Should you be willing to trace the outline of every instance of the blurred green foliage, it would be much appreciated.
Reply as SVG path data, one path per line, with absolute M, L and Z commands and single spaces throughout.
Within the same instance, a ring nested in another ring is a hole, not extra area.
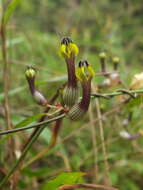
M 143 4 L 141 0 L 122 0 L 118 1 L 112 0 L 103 0 L 99 1 L 93 0 L 29 0 L 25 0 L 20 2 L 8 24 L 7 29 L 7 47 L 10 71 L 9 84 L 10 87 L 9 96 L 11 106 L 12 120 L 15 125 L 21 126 L 34 121 L 43 110 L 33 102 L 32 98 L 28 90 L 24 72 L 27 65 L 33 65 L 38 69 L 37 86 L 45 95 L 48 99 L 53 95 L 55 91 L 66 79 L 66 66 L 58 52 L 60 41 L 63 36 L 71 36 L 74 41 L 79 45 L 80 53 L 77 62 L 82 58 L 88 59 L 96 72 L 100 71 L 100 67 L 98 55 L 99 51 L 106 51 L 109 56 L 115 56 L 116 55 L 120 57 L 121 61 L 120 67 L 121 77 L 127 89 L 134 74 L 142 71 L 143 57 Z M 92 144 L 90 124 L 89 121 L 89 113 L 82 121 L 72 123 L 65 119 L 60 135 L 61 139 L 67 138 L 66 142 L 59 145 L 48 154 L 48 156 L 35 163 L 21 172 L 22 177 L 18 185 L 18 189 L 38 189 L 45 183 L 47 187 L 47 181 L 52 177 L 60 173 L 69 169 L 72 171 L 84 171 L 92 174 L 85 180 L 91 182 L 95 182 L 95 177 L 93 173 L 94 163 L 94 148 Z M 107 142 L 108 158 L 110 169 L 110 176 L 113 186 L 117 186 L 120 190 L 141 190 L 143 187 L 142 177 L 143 173 L 142 159 L 143 153 L 142 149 L 143 143 L 142 138 L 135 141 L 127 141 L 119 137 L 119 133 L 123 129 L 123 121 L 128 117 L 128 113 L 132 111 L 133 119 L 127 127 L 127 130 L 134 134 L 142 127 L 143 118 L 142 117 L 142 99 L 139 98 L 131 102 L 118 114 L 112 114 L 111 117 L 105 117 L 104 125 L 105 141 Z M 31 150 L 26 159 L 27 160 L 34 156 L 48 145 L 51 133 L 49 128 L 43 132 L 38 140 Z M 104 157 L 101 150 L 101 140 L 99 136 L 99 130 L 97 122 L 96 130 L 98 153 L 98 158 L 97 162 L 99 167 L 98 176 L 98 183 L 104 183 L 105 179 Z M 3 62 L 1 61 L 0 68 L 0 98 L 1 102 L 0 109 L 0 128 L 4 130 L 3 107 L 3 85 L 2 76 Z M 111 109 L 119 101 L 116 98 L 108 101 L 104 99 L 100 101 L 101 108 L 103 113 Z M 8 168 L 4 158 L 4 149 L 8 149 L 5 145 L 7 138 L 3 137 L 0 140 L 0 162 Z M 14 134 L 15 140 L 23 144 L 29 133 L 28 131 Z M 100 83 L 103 79 L 97 75 L 94 80 L 95 84 Z M 94 107 L 93 113 L 95 118 L 97 117 L 96 110 Z M 3 1 L 4 7 L 6 7 L 9 1 Z M 108 63 L 110 69 L 112 66 L 110 57 Z M 2 55 L 0 51 L 0 61 L 2 59 Z M 81 129 L 83 125 L 85 128 Z

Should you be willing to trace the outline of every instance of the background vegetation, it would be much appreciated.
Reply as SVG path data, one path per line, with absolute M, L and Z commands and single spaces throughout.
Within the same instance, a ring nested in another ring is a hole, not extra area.
M 96 73 L 100 71 L 99 52 L 103 51 L 107 52 L 108 57 L 108 68 L 112 69 L 111 56 L 116 56 L 120 57 L 120 66 L 119 70 L 124 86 L 116 86 L 112 88 L 105 89 L 104 92 L 110 92 L 123 87 L 128 89 L 134 74 L 142 72 L 143 64 L 143 5 L 141 0 L 122 0 L 118 1 L 110 0 L 92 1 L 84 0 L 25 0 L 20 2 L 7 25 L 7 37 L 6 50 L 8 55 L 9 91 L 9 98 L 11 115 L 11 119 L 14 126 L 25 119 L 42 112 L 43 108 L 35 104 L 29 92 L 27 82 L 25 78 L 25 70 L 27 65 L 32 65 L 37 68 L 38 72 L 37 77 L 37 86 L 45 95 L 49 99 L 58 87 L 63 84 L 66 79 L 66 66 L 63 59 L 59 57 L 58 52 L 60 41 L 63 36 L 69 36 L 78 44 L 80 51 L 77 62 L 82 58 L 87 59 L 92 65 Z M 97 102 L 92 99 L 92 104 L 87 115 L 80 122 L 72 122 L 67 119 L 64 120 L 57 146 L 45 156 L 20 172 L 17 185 L 14 189 L 37 189 L 48 190 L 45 184 L 51 179 L 64 171 L 85 172 L 86 176 L 81 179 L 89 183 L 106 184 L 111 184 L 121 190 L 143 190 L 143 167 L 142 163 L 143 149 L 142 151 L 143 142 L 142 138 L 131 141 L 122 138 L 118 135 L 125 128 L 132 134 L 136 134 L 142 127 L 143 118 L 142 115 L 142 103 L 135 101 L 130 104 L 124 106 L 120 109 L 119 105 L 120 101 L 117 97 L 110 100 L 99 99 L 99 103 L 101 110 L 101 115 L 111 111 L 107 116 L 103 116 L 102 124 L 104 129 L 104 140 L 106 147 L 109 170 L 109 179 L 107 180 L 107 171 L 105 157 L 102 151 L 99 123 L 93 121 L 97 116 Z M 13 142 L 8 140 L 11 136 L 2 136 L 0 139 L 0 154 L 1 178 L 6 174 L 15 160 L 10 158 L 10 150 L 18 156 L 22 146 L 28 137 L 31 130 L 13 134 Z M 30 150 L 25 160 L 25 164 L 30 159 L 47 147 L 50 139 L 52 124 L 43 132 Z M 6 129 L 4 109 L 4 89 L 2 52 L 0 52 L 0 125 L 1 131 Z M 92 82 L 96 85 L 103 81 L 103 77 L 95 76 Z M 5 10 L 10 1 L 6 0 L 2 3 Z M 132 120 L 127 118 L 132 111 Z M 35 120 L 24 123 L 27 124 Z M 125 121 L 128 121 L 126 126 Z M 116 108 L 117 111 L 112 110 Z

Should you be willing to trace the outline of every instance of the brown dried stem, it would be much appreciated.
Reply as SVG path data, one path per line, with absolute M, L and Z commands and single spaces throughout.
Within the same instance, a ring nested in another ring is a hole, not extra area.
M 119 190 L 116 188 L 103 185 L 93 184 L 74 184 L 72 185 L 64 185 L 60 187 L 59 186 L 59 190 L 70 190 L 78 188 L 89 188 L 93 189 L 97 188 L 103 190 Z

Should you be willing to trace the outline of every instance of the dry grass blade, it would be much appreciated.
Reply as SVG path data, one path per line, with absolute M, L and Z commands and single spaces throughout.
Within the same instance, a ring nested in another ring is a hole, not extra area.
M 96 140 L 97 142 L 96 136 L 95 125 L 94 120 L 93 109 L 92 104 L 90 104 L 89 111 L 90 126 L 91 130 L 92 141 L 93 147 L 94 161 L 94 171 L 95 169 L 94 173 L 95 175 L 94 180 L 95 182 L 95 180 L 98 181 L 98 167 L 97 163 L 98 157 L 97 144 Z
M 119 190 L 116 188 L 107 186 L 95 184 L 76 184 L 72 185 L 64 185 L 59 188 L 59 190 L 70 190 L 78 188 L 85 188 L 96 189 L 97 188 L 103 190 Z

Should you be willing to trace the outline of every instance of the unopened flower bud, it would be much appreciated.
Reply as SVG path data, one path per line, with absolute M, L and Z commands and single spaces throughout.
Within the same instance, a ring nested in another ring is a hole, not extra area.
M 28 67 L 26 71 L 25 72 L 26 77 L 29 78 L 34 78 L 36 74 L 36 70 L 32 67 Z
M 113 66 L 114 70 L 116 71 L 118 68 L 120 60 L 119 57 L 114 57 L 112 58 Z
M 106 53 L 105 52 L 101 52 L 99 55 L 99 56 L 101 59 L 105 59 L 106 57 Z
M 101 70 L 102 72 L 106 72 L 106 53 L 105 52 L 101 52 L 99 55 L 100 60 L 101 64 Z
M 32 67 L 28 67 L 28 68 L 25 72 L 26 77 L 29 85 L 29 88 L 34 99 L 38 104 L 42 105 L 46 105 L 47 103 L 47 101 L 45 97 L 35 88 L 35 84 L 36 70 Z

